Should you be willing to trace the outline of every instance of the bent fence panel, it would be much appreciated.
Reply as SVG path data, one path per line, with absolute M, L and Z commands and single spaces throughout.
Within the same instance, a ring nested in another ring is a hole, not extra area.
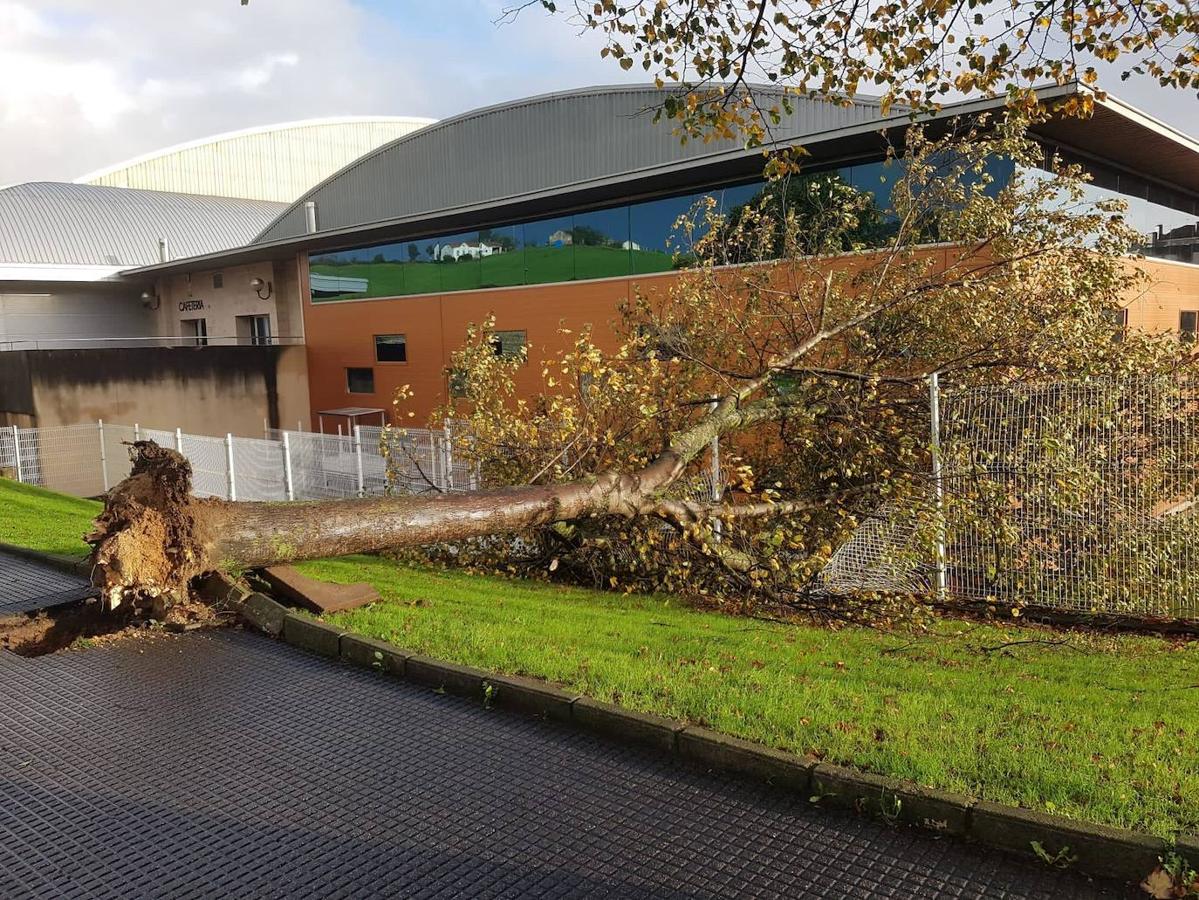
M 947 390 L 940 396 L 943 474 L 946 591 L 965 600 L 1042 607 L 1072 612 L 1179 618 L 1199 617 L 1199 391 L 1195 384 L 1162 379 L 1134 378 L 1118 381 L 1059 382 Z M 931 504 L 922 509 L 886 507 L 862 524 L 852 538 L 835 553 L 820 578 L 824 587 L 834 593 L 928 589 L 935 557 L 932 546 L 920 546 L 920 517 L 935 507 Z

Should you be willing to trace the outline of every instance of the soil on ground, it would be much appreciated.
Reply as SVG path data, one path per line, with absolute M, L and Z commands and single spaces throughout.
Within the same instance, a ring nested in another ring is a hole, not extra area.
M 0 618 L 0 648 L 28 658 L 57 652 L 77 645 L 91 646 L 163 632 L 180 632 L 208 628 L 226 627 L 235 623 L 235 617 L 226 611 L 218 611 L 204 601 L 190 595 L 186 599 L 173 604 L 156 619 L 151 611 L 128 604 L 108 611 L 98 599 L 86 600 L 36 612 Z

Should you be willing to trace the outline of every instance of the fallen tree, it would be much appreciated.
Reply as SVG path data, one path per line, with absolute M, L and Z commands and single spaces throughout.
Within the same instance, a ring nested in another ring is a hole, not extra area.
M 924 381 L 932 372 L 970 384 L 1015 377 L 1101 375 L 1175 369 L 1187 355 L 1175 340 L 1132 335 L 1112 341 L 1112 315 L 1142 276 L 1126 260 L 1133 236 L 1110 201 L 1087 204 L 1079 170 L 1065 167 L 1001 185 L 992 183 L 987 166 L 1001 156 L 1030 171 L 1043 162 L 1043 151 L 1012 122 L 969 129 L 931 142 L 915 129 L 907 139 L 888 203 L 833 173 L 799 174 L 785 159 L 759 196 L 726 214 L 709 204 L 680 222 L 691 266 L 655 296 L 638 296 L 622 313 L 615 349 L 584 331 L 563 351 L 542 361 L 543 392 L 532 399 L 516 389 L 516 372 L 529 361 L 498 353 L 488 324 L 473 329 L 453 364 L 467 391 L 461 402 L 434 415 L 465 419 L 463 450 L 497 489 L 478 492 L 293 503 L 234 503 L 192 497 L 189 465 L 176 452 L 139 442 L 131 476 L 111 491 L 92 535 L 94 578 L 110 600 L 178 595 L 194 577 L 215 569 L 239 570 L 298 560 L 546 530 L 566 548 L 594 542 L 638 557 L 662 577 L 626 585 L 778 597 L 796 595 L 863 509 L 902 499 L 916 507 L 928 500 L 928 428 Z M 696 472 L 714 439 L 731 439 L 736 451 L 727 501 L 680 498 L 677 488 Z M 703 580 L 710 569 L 723 573 L 719 584 Z M 659 541 L 663 522 L 672 537 Z

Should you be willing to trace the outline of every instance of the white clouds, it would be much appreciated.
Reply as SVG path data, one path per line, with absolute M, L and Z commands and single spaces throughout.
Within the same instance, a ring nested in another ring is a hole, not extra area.
M 0 0 L 0 184 L 37 179 L 70 179 L 93 169 L 176 143 L 234 129 L 308 117 L 347 114 L 449 115 L 503 100 L 588 84 L 649 80 L 639 69 L 626 73 L 599 57 L 600 39 L 560 16 L 553 17 L 532 6 L 512 24 L 494 25 L 511 0 L 440 0 L 436 3 L 386 0 L 254 0 L 245 8 L 236 0 L 192 0 L 156 3 L 139 0 Z M 1192 95 L 1139 92 L 1129 99 L 1187 129 L 1199 108 Z
M 609 66 L 599 60 L 595 41 L 576 42 L 573 27 L 535 11 L 513 26 L 494 27 L 503 3 L 498 0 L 442 0 L 438 3 L 380 3 L 375 0 L 255 0 L 245 8 L 236 0 L 189 0 L 185 3 L 152 4 L 139 0 L 0 0 L 0 184 L 37 179 L 69 179 L 96 168 L 179 142 L 239 128 L 313 116 L 348 114 L 404 114 L 443 117 L 480 105 L 532 93 L 609 80 Z
M 243 91 L 250 92 L 259 90 L 269 83 L 278 68 L 283 67 L 293 67 L 299 64 L 300 58 L 298 54 L 293 52 L 272 54 L 260 63 L 245 67 L 234 73 L 231 83 Z

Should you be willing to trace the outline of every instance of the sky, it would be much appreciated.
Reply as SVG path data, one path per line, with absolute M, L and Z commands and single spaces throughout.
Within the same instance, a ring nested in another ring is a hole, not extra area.
M 649 80 L 644 72 L 626 72 L 599 56 L 600 38 L 540 9 L 526 10 L 514 23 L 496 24 L 509 0 L 254 0 L 247 6 L 231 0 L 0 0 L 0 185 L 33 180 L 70 180 L 104 166 L 177 143 L 235 129 L 318 116 L 373 114 L 445 117 L 500 101 L 584 85 Z M 1199 100 L 1189 94 L 1113 79 L 1107 86 L 1121 98 L 1199 138 Z

